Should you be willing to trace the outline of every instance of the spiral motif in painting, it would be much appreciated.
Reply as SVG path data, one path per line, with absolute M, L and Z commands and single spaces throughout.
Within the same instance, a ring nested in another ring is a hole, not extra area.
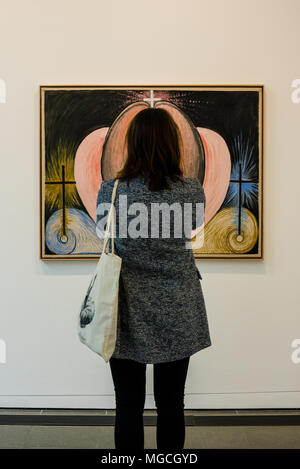
M 65 230 L 63 230 L 63 223 L 62 210 L 55 211 L 47 221 L 45 234 L 47 247 L 51 252 L 59 255 L 72 254 L 81 254 L 83 255 L 93 253 L 97 254 L 101 252 L 103 245 L 103 240 L 97 236 L 95 228 L 96 226 L 93 220 L 83 211 L 71 208 L 65 209 Z
M 245 208 L 241 208 L 241 216 L 240 229 L 239 231 L 238 218 L 238 211 L 237 207 L 228 207 L 223 209 L 215 215 L 205 227 L 202 236 L 204 240 L 203 245 L 194 249 L 194 253 L 205 254 L 215 254 L 219 253 L 232 254 L 232 253 L 239 254 L 249 252 L 256 244 L 258 236 L 258 224 L 256 218 L 251 211 Z M 192 241 L 192 246 L 197 244 L 197 237 L 201 235 L 201 231 Z

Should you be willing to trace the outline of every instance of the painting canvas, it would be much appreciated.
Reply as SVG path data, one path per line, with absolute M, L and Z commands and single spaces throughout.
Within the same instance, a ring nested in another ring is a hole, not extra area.
M 179 127 L 183 142 L 184 177 L 197 177 L 202 184 L 206 195 L 204 229 L 197 233 L 191 242 L 195 259 L 263 259 L 263 85 L 217 85 L 161 86 L 157 85 L 137 86 L 52 86 L 40 85 L 40 259 L 83 259 L 100 258 L 103 240 L 96 233 L 96 199 L 102 180 L 114 178 L 126 158 L 124 151 L 124 142 L 126 131 L 131 120 L 136 114 L 147 107 L 159 107 L 169 111 Z M 200 235 L 203 243 L 196 243 Z

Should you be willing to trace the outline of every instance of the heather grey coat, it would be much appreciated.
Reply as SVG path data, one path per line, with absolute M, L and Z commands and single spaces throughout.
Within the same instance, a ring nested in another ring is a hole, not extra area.
M 116 236 L 114 240 L 115 251 L 122 259 L 119 289 L 119 311 L 116 347 L 112 357 L 129 359 L 151 364 L 176 360 L 189 356 L 211 345 L 206 309 L 201 284 L 201 276 L 196 266 L 192 250 L 186 248 L 184 235 L 180 238 L 174 236 L 172 225 L 173 216 L 171 210 L 171 237 L 162 237 L 162 218 L 159 219 L 159 237 L 119 237 L 119 195 L 127 195 L 127 211 L 133 202 L 143 202 L 151 214 L 151 203 L 180 203 L 182 208 L 184 203 L 189 202 L 193 204 L 193 230 L 196 226 L 195 209 L 195 202 L 205 202 L 204 189 L 197 178 L 183 178 L 184 186 L 179 182 L 171 182 L 171 190 L 151 192 L 141 176 L 130 180 L 129 188 L 126 181 L 119 181 L 115 198 L 116 219 Z M 110 203 L 114 182 L 113 178 L 102 182 L 97 199 L 97 227 L 107 219 L 107 211 L 101 215 L 99 209 L 102 202 Z M 139 215 L 140 211 L 134 211 L 134 215 L 127 215 L 127 225 Z M 151 218 L 149 215 L 149 231 Z

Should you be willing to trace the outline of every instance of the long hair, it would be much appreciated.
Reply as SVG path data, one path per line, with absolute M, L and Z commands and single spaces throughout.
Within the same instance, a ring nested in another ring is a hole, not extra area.
M 123 167 L 115 176 L 121 180 L 127 180 L 128 186 L 130 179 L 139 176 L 143 176 L 144 180 L 151 191 L 157 191 L 170 188 L 168 179 L 174 181 L 179 180 L 183 185 L 182 156 L 182 140 L 179 128 L 168 111 L 161 108 L 146 108 L 136 114 L 130 123 L 126 132 L 124 148 L 127 150 L 127 158 Z

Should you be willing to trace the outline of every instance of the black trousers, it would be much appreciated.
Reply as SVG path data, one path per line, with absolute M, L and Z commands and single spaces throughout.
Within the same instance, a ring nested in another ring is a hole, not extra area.
M 120 359 L 112 357 L 109 361 L 115 390 L 116 410 L 115 426 L 114 430 L 115 448 L 125 450 L 144 450 L 144 436 L 143 415 L 146 393 L 146 364 L 127 359 Z M 156 435 L 157 449 L 166 450 L 180 450 L 184 448 L 185 434 L 184 407 L 184 391 L 190 356 L 180 360 L 169 362 L 153 364 L 154 372 L 154 396 L 157 413 L 157 424 Z

